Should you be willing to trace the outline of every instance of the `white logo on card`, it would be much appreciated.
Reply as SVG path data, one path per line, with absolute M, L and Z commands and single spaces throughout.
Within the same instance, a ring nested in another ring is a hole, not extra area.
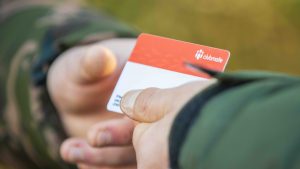
M 195 58 L 198 60 L 202 58 L 203 58 L 204 52 L 202 49 L 200 50 L 198 50 L 195 55 Z
M 211 55 L 204 52 L 204 50 L 200 49 L 201 50 L 197 50 L 195 56 L 195 57 L 197 60 L 201 59 L 214 62 L 221 63 L 223 62 L 223 59 L 220 57 L 216 57 Z

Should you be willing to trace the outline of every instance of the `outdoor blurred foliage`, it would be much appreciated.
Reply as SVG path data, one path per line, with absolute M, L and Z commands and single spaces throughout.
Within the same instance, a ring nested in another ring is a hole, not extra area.
M 219 48 L 227 49 L 231 51 L 231 58 L 227 70 L 245 70 L 254 69 L 286 72 L 296 74 L 300 74 L 300 0 L 121 0 L 88 0 L 89 4 L 130 25 L 135 27 L 140 31 L 192 42 Z
M 128 24 L 135 27 L 140 31 L 187 41 L 220 48 L 231 50 L 231 58 L 227 70 L 246 70 L 253 69 L 279 71 L 296 74 L 300 75 L 300 0 L 86 0 L 89 5 L 103 11 Z

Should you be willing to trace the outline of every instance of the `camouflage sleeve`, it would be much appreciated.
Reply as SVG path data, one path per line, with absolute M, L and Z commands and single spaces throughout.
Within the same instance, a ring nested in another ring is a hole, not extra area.
M 55 109 L 50 100 L 46 89 L 45 82 L 48 68 L 55 59 L 61 53 L 72 46 L 106 39 L 116 37 L 135 37 L 136 33 L 128 27 L 103 14 L 98 13 L 85 9 L 73 4 L 68 4 L 64 5 L 60 4 L 49 5 L 43 1 L 37 1 L 40 5 L 32 1 L 30 6 L 23 1 L 16 1 L 19 3 L 11 3 L 9 7 L 2 6 L 5 1 L 0 0 L 0 111 L 0 160 L 12 168 L 48 169 L 53 168 L 74 168 L 62 162 L 58 153 L 60 143 L 66 138 L 66 134 L 63 129 L 62 125 Z

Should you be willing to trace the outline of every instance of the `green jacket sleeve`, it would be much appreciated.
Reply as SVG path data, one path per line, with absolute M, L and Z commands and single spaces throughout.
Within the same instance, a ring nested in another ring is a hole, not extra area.
M 300 94 L 300 78 L 293 77 L 285 75 L 259 72 L 241 72 L 229 74 L 215 74 L 218 83 L 195 96 L 181 111 L 176 118 L 171 131 L 170 140 L 170 164 L 172 169 L 258 169 L 293 169 L 300 168 Z
M 31 1 L 37 3 L 28 4 L 24 1 L 4 1 L 0 0 L 1 13 L 0 22 L 0 162 L 5 163 L 12 168 L 49 169 L 72 168 L 74 167 L 63 163 L 59 156 L 59 144 L 67 137 L 63 128 L 56 110 L 49 98 L 45 85 L 48 68 L 55 59 L 60 54 L 72 46 L 84 44 L 115 37 L 135 37 L 135 31 L 123 24 L 101 13 L 93 11 L 78 6 L 58 4 L 48 5 L 43 1 L 44 5 L 35 5 L 40 1 Z M 11 2 L 9 7 L 4 6 Z

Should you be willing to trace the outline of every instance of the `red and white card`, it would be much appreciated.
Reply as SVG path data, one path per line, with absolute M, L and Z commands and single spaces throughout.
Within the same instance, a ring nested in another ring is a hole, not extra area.
M 191 43 L 176 40 L 147 34 L 141 34 L 138 38 L 136 45 L 129 59 L 124 68 L 117 84 L 108 103 L 107 108 L 110 111 L 121 113 L 120 102 L 123 95 L 130 90 L 143 89 L 151 87 L 164 88 L 169 88 L 178 86 L 188 82 L 203 80 L 207 80 L 208 76 L 200 72 L 193 71 L 193 70 L 186 67 L 184 63 L 191 63 L 216 71 L 224 71 L 225 68 L 230 56 L 230 52 L 229 51 Z

